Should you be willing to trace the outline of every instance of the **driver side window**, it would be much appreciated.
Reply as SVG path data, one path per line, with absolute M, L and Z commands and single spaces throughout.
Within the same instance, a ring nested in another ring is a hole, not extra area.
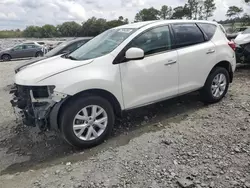
M 170 30 L 168 26 L 161 26 L 147 31 L 134 39 L 129 46 L 130 47 L 135 47 L 140 48 L 144 50 L 145 55 L 148 55 L 165 51 L 170 50 L 172 45 Z

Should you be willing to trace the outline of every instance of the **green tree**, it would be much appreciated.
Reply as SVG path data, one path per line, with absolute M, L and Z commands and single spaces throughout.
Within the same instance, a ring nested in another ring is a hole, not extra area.
M 71 22 L 65 22 L 61 25 L 58 25 L 57 28 L 57 32 L 59 36 L 66 37 L 75 37 L 80 35 L 81 27 L 81 25 L 73 21 Z
M 56 37 L 57 35 L 57 31 L 56 27 L 52 25 L 47 24 L 41 27 L 41 34 L 43 38 L 47 38 Z
M 107 23 L 106 25 L 107 21 L 104 19 L 98 19 L 94 17 L 92 17 L 82 24 L 81 32 L 81 36 L 95 36 L 99 34 L 107 29 Z
M 202 0 L 200 0 L 199 3 L 198 7 L 196 8 L 198 8 L 197 13 L 198 14 L 197 18 L 200 20 L 204 19 L 204 12 L 203 14 L 204 10 L 204 1 Z
M 240 17 L 240 15 L 243 11 L 243 9 L 236 6 L 230 6 L 226 14 L 227 17 L 232 18 Z
M 216 10 L 216 6 L 214 5 L 216 5 L 214 1 L 215 0 L 205 0 L 204 3 L 204 17 L 207 21 L 208 18 L 213 16 L 213 12 Z
M 160 11 L 152 7 L 147 9 L 146 8 L 142 10 L 138 13 L 136 14 L 135 18 L 135 22 L 142 21 L 156 20 L 160 19 Z
M 172 19 L 181 19 L 186 16 L 185 8 L 183 6 L 179 6 L 175 8 L 174 7 L 173 12 Z
M 172 17 L 173 11 L 171 6 L 163 5 L 160 12 L 160 16 L 163 20 L 170 19 Z
M 41 27 L 35 26 L 28 26 L 23 32 L 23 36 L 26 37 L 32 37 L 39 38 L 43 37 L 42 32 L 42 31 Z
M 235 19 L 240 17 L 240 15 L 243 11 L 243 9 L 236 6 L 231 6 L 230 8 L 229 6 L 228 12 L 227 10 L 226 16 L 230 18 L 231 20 L 233 17 L 232 24 L 232 29 L 234 29 L 235 21 Z
M 250 14 L 249 16 L 246 12 L 241 19 L 242 25 L 243 26 L 248 26 L 250 23 Z
M 197 19 L 198 13 L 198 9 L 199 1 L 197 0 L 188 0 L 187 4 L 185 4 L 185 10 L 186 14 L 185 12 L 187 18 L 190 19 Z

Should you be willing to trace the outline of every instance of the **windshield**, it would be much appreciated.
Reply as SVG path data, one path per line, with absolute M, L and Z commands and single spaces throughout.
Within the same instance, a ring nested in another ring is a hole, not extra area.
M 111 29 L 104 32 L 93 39 L 69 55 L 72 59 L 79 60 L 86 60 L 96 58 L 107 54 L 114 50 L 117 46 L 118 46 L 136 30 L 137 29 L 124 28 L 122 29 Z
M 243 33 L 244 34 L 250 34 L 250 28 L 246 29 Z

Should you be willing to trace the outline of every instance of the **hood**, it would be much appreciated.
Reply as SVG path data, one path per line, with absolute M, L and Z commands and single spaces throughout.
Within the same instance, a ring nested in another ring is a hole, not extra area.
M 250 43 L 250 34 L 240 34 L 236 37 L 235 42 L 235 43 L 239 45 L 246 44 Z
M 76 61 L 68 59 L 62 58 L 61 56 L 58 56 L 54 57 L 42 60 L 33 64 L 28 65 L 23 69 L 18 72 L 15 77 L 15 83 L 19 85 L 30 85 L 28 86 L 37 85 L 41 81 L 47 78 L 65 71 L 85 65 L 90 63 L 94 60 L 93 59 L 82 61 Z
M 16 73 L 23 69 L 29 65 L 33 64 L 42 60 L 46 59 L 48 57 L 38 57 L 40 58 L 35 58 L 20 64 L 16 67 L 15 68 L 15 73 Z

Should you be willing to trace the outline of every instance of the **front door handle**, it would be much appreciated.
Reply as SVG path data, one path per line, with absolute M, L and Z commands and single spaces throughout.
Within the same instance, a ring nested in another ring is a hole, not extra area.
M 165 66 L 169 66 L 178 62 L 175 60 L 169 60 L 168 63 L 165 64 Z
M 207 52 L 207 54 L 211 54 L 215 52 L 215 50 L 213 49 L 209 49 Z

